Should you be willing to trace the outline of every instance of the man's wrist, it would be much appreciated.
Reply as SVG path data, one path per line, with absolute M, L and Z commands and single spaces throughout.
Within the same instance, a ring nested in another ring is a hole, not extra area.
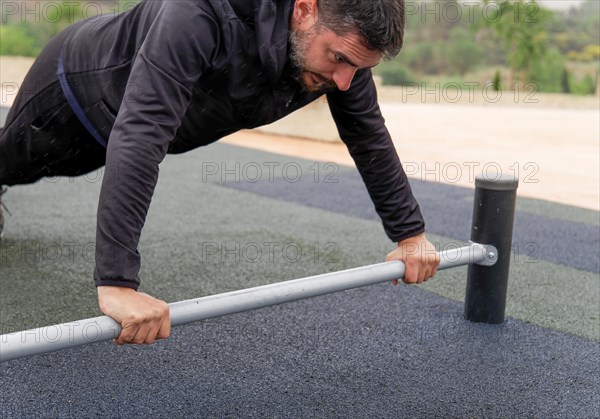
M 125 279 L 96 279 L 95 282 L 96 287 L 118 287 L 129 288 L 137 291 L 139 284 L 137 282 Z

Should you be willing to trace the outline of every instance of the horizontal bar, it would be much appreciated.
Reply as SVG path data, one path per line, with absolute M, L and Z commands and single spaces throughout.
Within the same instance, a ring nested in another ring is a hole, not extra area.
M 168 304 L 170 308 L 171 325 L 176 326 L 207 319 L 232 314 L 312 297 L 403 278 L 405 271 L 405 265 L 399 261 L 393 261 L 272 284 Z M 6 334 L 0 336 L 0 362 L 115 339 L 122 329 L 119 324 L 107 315 L 98 317 Z M 441 261 L 438 270 L 470 264 L 491 265 L 497 258 L 494 247 L 473 243 L 468 246 L 444 251 L 439 253 Z

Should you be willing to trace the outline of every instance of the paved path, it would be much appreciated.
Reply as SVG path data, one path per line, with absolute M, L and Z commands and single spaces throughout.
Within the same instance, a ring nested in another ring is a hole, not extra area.
M 462 320 L 466 268 L 443 271 L 425 286 L 379 285 L 175 328 L 171 339 L 149 347 L 118 347 L 105 343 L 7 363 L 0 365 L 0 417 L 132 417 L 146 414 L 161 417 L 315 417 L 599 417 L 600 350 L 599 213 L 537 200 L 519 199 L 506 321 L 501 327 L 473 324 Z M 375 216 L 364 188 L 353 169 L 217 143 L 199 151 L 166 158 L 141 243 L 143 290 L 166 300 L 175 301 L 379 262 L 392 247 Z M 0 325 L 2 333 L 98 315 L 92 281 L 95 212 L 102 171 L 77 179 L 52 179 L 30 186 L 12 188 L 6 196 L 12 212 L 0 250 Z M 472 190 L 415 181 L 414 189 L 429 223 L 429 237 L 441 246 L 468 240 Z

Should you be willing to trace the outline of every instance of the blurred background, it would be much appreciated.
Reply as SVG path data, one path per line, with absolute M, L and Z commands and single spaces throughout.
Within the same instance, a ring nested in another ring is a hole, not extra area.
M 503 1 L 482 3 L 449 0 L 440 2 L 408 3 L 408 30 L 405 49 L 399 58 L 381 67 L 379 73 L 383 78 L 385 84 L 405 84 L 413 82 L 477 82 L 484 83 L 492 81 L 495 89 L 525 88 L 526 84 L 532 82 L 536 84 L 538 91 L 591 95 L 597 92 L 600 21 L 600 2 L 595 0 L 562 2 L 558 1 L 549 1 L 537 3 L 526 1 Z
M 591 95 L 598 93 L 598 82 L 600 51 L 600 1 L 594 0 L 498 1 L 480 1 L 445 0 L 441 1 L 407 1 L 407 32 L 404 50 L 399 57 L 378 67 L 376 71 L 382 78 L 385 85 L 456 83 L 463 88 L 469 88 L 464 83 L 493 83 L 494 89 L 526 88 L 527 83 L 534 82 L 539 92 Z M 35 57 L 52 36 L 74 21 L 103 14 L 120 12 L 135 6 L 136 0 L 55 1 L 42 1 L 23 0 L 12 2 L 3 0 L 0 33 L 0 55 Z

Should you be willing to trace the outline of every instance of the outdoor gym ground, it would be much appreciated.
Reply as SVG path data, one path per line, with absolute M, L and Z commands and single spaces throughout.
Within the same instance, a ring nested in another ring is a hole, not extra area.
M 173 328 L 171 339 L 146 347 L 123 347 L 102 343 L 0 364 L 0 416 L 5 417 L 131 417 L 151 414 L 160 417 L 573 417 L 600 417 L 600 305 L 598 212 L 527 198 L 518 198 L 505 322 L 502 326 L 471 323 L 462 319 L 467 267 L 445 270 L 423 286 L 381 284 Z M 356 169 L 222 144 L 217 144 L 180 156 L 169 156 L 161 167 L 161 175 L 141 242 L 143 291 L 172 302 L 382 262 L 393 246 L 385 235 Z M 0 317 L 2 334 L 100 315 L 92 280 L 96 205 L 103 171 L 75 179 L 48 179 L 31 186 L 10 188 L 5 200 L 11 212 L 0 248 Z M 411 182 L 426 219 L 429 239 L 442 248 L 462 245 L 469 239 L 473 201 L 473 189 L 418 181 Z

